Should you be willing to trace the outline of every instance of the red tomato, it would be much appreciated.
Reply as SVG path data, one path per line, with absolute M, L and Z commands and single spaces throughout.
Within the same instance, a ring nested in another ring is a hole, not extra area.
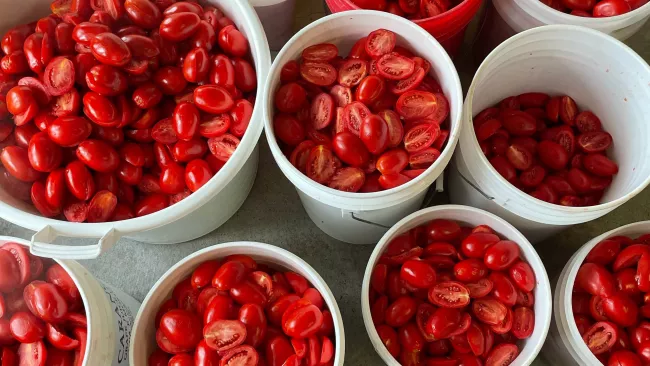
M 593 295 L 608 297 L 614 294 L 615 288 L 613 277 L 604 267 L 591 263 L 585 263 L 580 268 L 576 276 L 576 285 Z
M 239 310 L 239 321 L 245 325 L 247 330 L 245 343 L 254 347 L 260 346 L 266 334 L 267 324 L 266 315 L 265 317 L 264 309 L 258 305 L 254 304 L 246 304 Z
M 360 139 L 352 133 L 347 131 L 337 134 L 333 139 L 332 143 L 334 151 L 339 158 L 346 163 L 356 167 L 361 167 L 366 164 L 370 157 L 369 153 L 362 140 Z M 309 160 L 312 160 L 311 156 L 318 147 L 313 149 Z M 311 164 L 309 164 L 307 170 L 309 175 L 309 169 Z
M 160 322 L 160 329 L 165 337 L 175 346 L 185 349 L 193 349 L 201 341 L 201 337 L 204 333 L 202 331 L 202 323 L 199 317 L 188 310 L 175 309 L 164 314 Z M 210 343 L 210 339 L 206 338 L 206 342 Z
M 519 259 L 520 251 L 519 247 L 515 242 L 507 240 L 502 240 L 486 249 L 484 260 L 485 264 L 489 269 L 497 271 L 509 268 L 515 261 Z
M 305 89 L 297 83 L 290 83 L 285 85 L 284 85 L 276 92 L 274 101 L 276 108 L 282 112 L 289 113 L 294 113 L 298 112 L 307 99 L 307 95 Z
M 634 352 L 627 350 L 618 350 L 620 351 L 613 352 L 609 358 L 607 366 L 641 366 L 642 363 L 639 357 Z
M 511 278 L 517 287 L 524 291 L 530 292 L 534 289 L 536 281 L 534 273 L 532 269 L 528 263 L 520 261 L 512 265 L 509 269 L 510 278 Z
M 12 315 L 10 321 L 10 330 L 13 337 L 21 343 L 33 343 L 42 339 L 45 335 L 46 330 L 45 323 L 30 313 L 24 312 L 19 312 Z
M 327 63 L 319 62 L 311 62 L 309 63 L 303 63 L 300 67 L 300 73 L 303 79 L 312 84 L 318 86 L 328 86 L 333 84 L 337 79 L 337 72 L 335 68 L 331 65 Z
M 516 345 L 508 343 L 503 343 L 496 346 L 491 350 L 486 359 L 485 364 L 486 366 L 490 366 L 507 365 L 514 361 L 517 357 L 519 353 L 519 349 Z
M 14 177 L 25 182 L 32 182 L 40 178 L 40 173 L 31 166 L 27 149 L 16 146 L 6 146 L 0 154 L 0 160 L 7 171 Z
M 637 323 L 638 307 L 630 298 L 623 294 L 616 294 L 604 299 L 602 304 L 604 312 L 608 319 L 623 327 L 631 326 Z
M 459 282 L 451 281 L 444 282 L 440 282 L 428 290 L 428 297 L 429 301 L 437 306 L 451 308 L 460 308 L 469 304 L 470 300 L 470 292 L 468 288 Z
M 395 47 L 396 43 L 396 34 L 388 30 L 383 29 L 379 29 L 370 33 L 366 39 L 365 44 L 365 50 L 367 54 L 373 58 L 377 58 L 389 53 L 392 52 Z
M 24 291 L 24 295 L 27 306 L 33 314 L 45 321 L 51 323 L 59 323 L 64 319 L 68 312 L 68 305 L 60 290 L 53 284 L 35 281 L 26 286 Z
M 440 101 L 438 100 L 438 96 L 432 93 L 415 90 L 413 91 L 409 91 L 401 95 L 398 100 L 396 106 L 396 110 L 401 116 L 407 120 L 415 120 L 424 119 L 433 114 L 437 113 L 438 108 L 440 108 Z
M 483 261 L 473 258 L 461 261 L 454 265 L 454 274 L 456 278 L 462 282 L 475 282 L 487 276 L 488 270 Z
M 604 0 L 599 2 L 594 6 L 593 11 L 593 17 L 607 17 L 620 15 L 631 11 L 631 7 L 626 1 L 620 0 Z
M 481 321 L 486 324 L 492 325 L 496 325 L 501 323 L 506 317 L 508 309 L 504 304 L 497 300 L 493 298 L 486 297 L 475 300 L 472 304 L 472 310 L 474 315 Z
M 388 126 L 382 118 L 376 115 L 370 115 L 361 122 L 360 129 L 360 134 L 359 136 L 370 153 L 377 155 L 382 153 L 388 146 L 389 142 L 389 133 Z
M 483 258 L 487 249 L 495 244 L 500 240 L 498 236 L 492 233 L 484 233 L 481 232 L 477 233 L 473 233 L 468 236 L 462 241 L 461 246 L 461 250 L 463 254 L 467 257 L 472 258 Z
M 40 340 L 32 343 L 21 343 L 18 349 L 17 354 L 19 361 L 21 365 L 33 365 L 44 366 L 47 358 L 47 350 L 44 343 Z
M 228 291 L 234 286 L 238 284 L 243 281 L 248 273 L 245 266 L 241 262 L 237 261 L 230 261 L 223 264 L 216 272 L 212 280 L 212 286 L 219 290 L 224 291 Z
M 289 337 L 303 338 L 311 336 L 318 332 L 323 323 L 323 316 L 321 311 L 307 300 L 299 300 L 289 306 L 289 307 L 282 316 L 282 329 Z
M 51 324 L 46 324 L 47 330 L 46 336 L 49 343 L 58 349 L 68 351 L 78 348 L 80 344 L 80 340 L 74 339 L 69 336 L 58 327 Z
M 423 261 L 417 260 L 409 260 L 402 265 L 400 275 L 402 279 L 412 286 L 419 288 L 428 288 L 432 286 L 436 283 L 436 272 L 431 265 Z
M 266 343 L 265 351 L 266 357 L 266 361 L 269 366 L 283 366 L 286 360 L 291 357 L 294 353 L 293 348 L 291 344 L 284 335 L 279 335 L 271 338 Z M 256 364 L 244 364 L 247 366 L 253 366 Z
M 597 322 L 583 335 L 583 339 L 593 354 L 598 355 L 606 352 L 611 349 L 618 339 L 618 327 L 612 323 L 606 322 Z
M 246 340 L 247 334 L 246 326 L 240 320 L 217 320 L 208 324 L 203 330 L 203 336 L 208 346 L 213 349 L 219 352 L 227 351 L 241 345 Z
M 460 310 L 453 308 L 445 308 L 443 307 L 436 310 L 426 323 L 426 331 L 431 334 L 437 339 L 441 339 L 446 338 L 452 334 L 459 326 L 461 322 L 461 316 L 462 314 Z

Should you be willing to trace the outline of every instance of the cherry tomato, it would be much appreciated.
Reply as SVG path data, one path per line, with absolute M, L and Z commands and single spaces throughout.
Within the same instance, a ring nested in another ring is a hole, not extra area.
M 631 7 L 627 2 L 619 0 L 603 0 L 595 5 L 593 9 L 593 17 L 607 17 L 620 15 L 631 11 Z
M 242 57 L 246 56 L 249 50 L 248 42 L 242 33 L 238 30 L 232 24 L 223 28 L 219 31 L 218 38 L 218 42 L 220 47 L 228 54 L 232 56 L 238 57 Z
M 613 277 L 605 268 L 599 265 L 591 263 L 585 263 L 580 268 L 576 276 L 576 285 L 593 295 L 608 297 L 614 294 L 615 288 Z
M 519 258 L 520 252 L 519 246 L 514 242 L 506 240 L 502 240 L 488 248 L 485 252 L 485 256 L 484 260 L 485 264 L 489 269 L 497 271 L 507 269 Z
M 52 284 L 40 282 L 41 283 L 33 282 L 26 286 L 24 292 L 25 301 L 31 312 L 44 321 L 51 323 L 58 323 L 62 321 L 68 312 L 68 306 L 60 290 Z
M 239 321 L 245 325 L 247 330 L 245 343 L 254 347 L 260 346 L 266 334 L 267 322 L 263 307 L 255 304 L 246 304 L 239 310 Z
M 583 339 L 593 354 L 598 355 L 609 351 L 614 345 L 618 339 L 618 327 L 612 323 L 606 322 L 597 322 L 583 335 Z
M 184 349 L 193 349 L 201 341 L 201 337 L 203 334 L 201 321 L 198 316 L 186 310 L 176 309 L 170 311 L 163 315 L 160 322 L 160 329 L 165 337 L 173 344 Z M 210 345 L 210 340 L 206 338 L 206 342 Z

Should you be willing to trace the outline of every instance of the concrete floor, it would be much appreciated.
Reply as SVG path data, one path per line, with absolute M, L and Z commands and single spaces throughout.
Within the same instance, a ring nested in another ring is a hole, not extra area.
M 260 241 L 276 245 L 294 252 L 312 265 L 328 283 L 336 297 L 344 319 L 346 334 L 346 365 L 381 365 L 382 361 L 373 349 L 366 334 L 361 315 L 360 302 L 360 289 L 364 270 L 373 247 L 348 245 L 337 241 L 323 234 L 310 220 L 305 213 L 293 187 L 276 166 L 263 135 L 261 142 L 261 155 L 259 172 L 251 194 L 238 213 L 225 225 L 204 237 L 185 244 L 166 246 L 145 245 L 123 238 L 118 245 L 97 260 L 82 262 L 97 278 L 123 290 L 141 301 L 158 278 L 177 261 L 202 248 L 219 243 L 244 240 Z M 646 189 L 633 200 L 601 219 L 585 224 L 576 226 L 538 245 L 537 249 L 545 264 L 551 278 L 560 270 L 573 252 L 588 240 L 604 232 L 625 224 L 650 219 L 650 189 Z M 316 19 L 325 15 L 322 0 L 297 0 L 296 29 Z M 648 61 L 650 58 L 650 25 L 627 42 Z M 28 238 L 33 233 L 0 220 L 0 234 Z M 466 61 L 469 54 L 464 49 L 458 64 L 465 86 L 471 81 L 470 63 Z M 447 198 L 440 194 L 435 200 L 436 204 L 444 203 Z M 545 365 L 539 359 L 534 365 Z M 83 240 L 73 242 L 89 242 Z

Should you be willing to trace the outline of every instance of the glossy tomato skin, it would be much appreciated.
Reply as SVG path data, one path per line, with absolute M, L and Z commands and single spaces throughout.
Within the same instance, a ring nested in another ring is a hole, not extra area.
M 341 160 L 355 167 L 361 167 L 365 165 L 369 159 L 370 155 L 362 140 L 351 132 L 343 132 L 336 135 L 333 140 L 332 143 L 334 151 Z
M 246 304 L 239 310 L 239 320 L 246 326 L 247 332 L 245 343 L 256 348 L 260 346 L 262 343 L 266 334 L 267 324 L 266 316 L 262 307 L 255 304 Z

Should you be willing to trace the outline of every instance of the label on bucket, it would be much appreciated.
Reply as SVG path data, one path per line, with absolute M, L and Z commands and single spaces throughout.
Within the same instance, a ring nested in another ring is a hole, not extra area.
M 101 283 L 107 297 L 110 302 L 115 316 L 116 346 L 115 356 L 112 365 L 119 366 L 129 365 L 129 350 L 130 338 L 135 316 L 139 310 L 140 304 L 128 295 L 121 291 L 114 288 L 107 284 Z

